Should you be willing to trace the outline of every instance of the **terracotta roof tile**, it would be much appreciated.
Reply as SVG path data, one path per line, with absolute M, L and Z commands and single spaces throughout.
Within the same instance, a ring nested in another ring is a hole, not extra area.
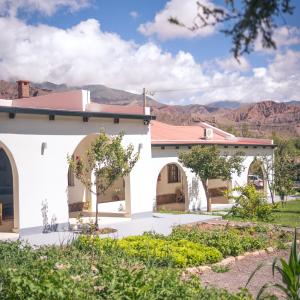
M 195 126 L 176 126 L 167 124 L 157 121 L 151 121 L 151 129 L 152 145 L 176 145 L 180 144 L 184 145 L 211 144 L 234 145 L 271 145 L 273 144 L 272 140 L 264 139 L 245 138 L 241 137 L 236 137 L 217 128 L 213 127 L 206 123 L 202 122 Z M 208 140 L 204 139 L 204 128 L 213 128 L 213 138 Z

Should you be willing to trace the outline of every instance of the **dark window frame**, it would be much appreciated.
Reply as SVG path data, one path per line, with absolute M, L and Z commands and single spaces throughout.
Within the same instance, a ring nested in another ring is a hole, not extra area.
M 179 168 L 176 164 L 170 164 L 166 167 L 168 167 L 168 183 L 177 183 L 181 182 L 181 176 Z

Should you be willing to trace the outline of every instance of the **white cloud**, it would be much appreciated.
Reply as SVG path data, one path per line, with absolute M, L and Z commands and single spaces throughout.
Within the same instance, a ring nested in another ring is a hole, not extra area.
M 215 60 L 217 65 L 225 72 L 230 72 L 239 71 L 243 71 L 241 72 L 247 71 L 250 69 L 250 65 L 246 58 L 244 57 L 240 57 L 238 62 L 233 56 L 222 59 L 219 59 L 219 58 Z
M 70 85 L 101 84 L 116 88 L 140 93 L 143 87 L 153 91 L 172 90 L 171 92 L 163 92 L 154 94 L 158 100 L 175 103 L 206 103 L 219 100 L 258 101 L 263 99 L 286 100 L 291 99 L 300 101 L 300 52 L 290 50 L 277 53 L 267 66 L 253 69 L 245 59 L 240 70 L 230 58 L 216 60 L 212 62 L 197 63 L 189 52 L 180 51 L 175 55 L 161 49 L 158 45 L 150 42 L 141 45 L 123 39 L 116 34 L 102 31 L 98 21 L 90 19 L 68 29 L 61 29 L 45 25 L 32 26 L 14 18 L 0 18 L 0 79 L 12 80 L 25 78 L 35 82 L 49 81 L 57 83 L 66 83 Z M 247 74 L 243 73 L 243 68 L 247 69 Z
M 162 10 L 156 14 L 153 21 L 145 23 L 140 25 L 138 29 L 141 33 L 147 36 L 157 35 L 158 38 L 164 40 L 176 38 L 184 38 L 205 37 L 211 35 L 215 32 L 216 28 L 212 26 L 208 26 L 195 31 L 192 31 L 186 28 L 172 24 L 167 20 L 171 17 L 175 17 L 182 23 L 189 27 L 193 27 L 193 22 L 197 14 L 197 0 L 170 0 Z M 209 7 L 213 7 L 213 4 L 208 0 L 202 0 L 198 1 L 205 5 Z
M 53 15 L 59 8 L 64 7 L 68 8 L 72 11 L 75 11 L 87 6 L 90 4 L 91 0 L 0 0 L 0 15 L 5 16 L 9 15 L 13 17 L 17 16 L 19 11 L 21 10 L 29 12 L 37 11 L 46 15 Z
M 5 79 L 26 78 L 32 81 L 50 81 L 60 83 L 64 82 L 70 85 L 79 85 L 93 83 L 100 83 L 117 88 L 141 92 L 142 87 L 147 87 L 151 89 L 166 89 L 193 87 L 204 80 L 201 68 L 194 60 L 191 54 L 181 51 L 175 56 L 168 52 L 162 51 L 157 45 L 150 43 L 138 45 L 131 41 L 123 40 L 116 34 L 101 31 L 99 22 L 93 19 L 82 22 L 75 26 L 66 30 L 44 25 L 30 26 L 16 19 L 6 18 L 0 18 L 0 45 L 0 77 Z
M 128 14 L 134 19 L 135 19 L 139 17 L 139 13 L 136 11 L 132 11 Z
M 255 102 L 267 99 L 270 99 L 278 101 L 295 100 L 300 100 L 299 89 L 300 91 L 300 52 L 289 50 L 286 52 L 276 54 L 274 59 L 267 67 L 253 68 L 252 73 L 249 77 L 235 72 L 229 74 L 216 71 L 211 77 L 209 88 L 203 89 L 201 96 L 196 97 L 195 102 L 202 102 L 209 98 L 209 101 L 226 100 L 232 100 L 248 102 Z

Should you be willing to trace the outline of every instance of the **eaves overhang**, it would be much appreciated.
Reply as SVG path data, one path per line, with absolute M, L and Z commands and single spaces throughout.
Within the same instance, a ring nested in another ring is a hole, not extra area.
M 151 143 L 152 148 L 153 147 L 184 147 L 203 146 L 214 146 L 212 145 L 220 146 L 245 147 L 243 146 L 252 147 L 266 147 L 274 149 L 278 146 L 274 144 L 252 143 L 254 144 L 248 143 L 228 143 L 216 142 L 196 143 L 192 143 L 180 142 L 174 143 L 160 142 L 156 141 Z
M 134 114 L 113 113 L 103 112 L 80 111 L 64 110 L 44 109 L 30 108 L 16 107 L 4 106 L 0 106 L 0 112 L 5 112 L 11 114 L 30 114 L 34 115 L 69 116 L 75 116 L 91 118 L 91 117 L 96 118 L 109 118 L 132 119 L 137 119 L 150 121 L 156 119 L 156 117 L 152 115 Z

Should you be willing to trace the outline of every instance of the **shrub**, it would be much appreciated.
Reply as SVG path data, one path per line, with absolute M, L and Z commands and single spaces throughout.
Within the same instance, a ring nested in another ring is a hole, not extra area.
M 272 219 L 272 214 L 273 210 L 272 206 L 268 204 L 267 200 L 263 193 L 256 190 L 255 186 L 252 184 L 244 186 L 235 188 L 230 191 L 226 193 L 227 198 L 234 201 L 235 203 L 231 209 L 228 214 L 239 218 L 256 220 L 269 221 Z M 237 196 L 233 194 L 237 193 Z
M 154 238 L 147 236 L 136 236 L 130 237 L 118 241 L 118 246 L 125 251 L 126 255 L 137 257 L 141 259 L 145 262 L 152 260 L 156 262 L 158 265 L 165 266 L 174 266 L 183 267 L 187 266 L 208 264 L 216 262 L 222 259 L 222 254 L 217 249 L 188 241 L 183 239 L 174 241 Z
M 81 237 L 77 243 L 61 247 L 46 247 L 34 249 L 18 242 L 11 243 L 5 242 L 0 242 L 0 300 L 35 299 L 53 300 L 68 299 L 76 300 L 83 299 L 93 300 L 100 299 L 110 299 L 114 300 L 125 299 L 149 299 L 153 300 L 164 299 L 204 299 L 245 300 L 251 299 L 250 295 L 244 291 L 237 294 L 231 294 L 225 290 L 213 288 L 203 288 L 198 279 L 193 277 L 188 280 L 181 280 L 181 270 L 167 268 L 148 267 L 136 260 L 132 260 L 121 251 L 114 241 L 95 239 L 91 242 Z M 99 252 L 97 247 L 103 242 L 105 246 Z
M 142 236 L 132 236 L 118 240 L 114 240 L 109 238 L 103 239 L 97 236 L 82 236 L 75 242 L 80 249 L 95 249 L 99 253 L 108 252 L 116 254 L 122 252 L 121 255 L 136 259 L 148 265 L 181 267 L 199 265 L 214 263 L 222 259 L 222 254 L 217 249 L 182 239 L 173 241 L 152 233 L 146 233 Z
M 174 240 L 178 240 L 184 238 L 190 241 L 208 246 L 213 247 L 217 249 L 221 252 L 224 257 L 229 256 L 236 256 L 244 252 L 253 250 L 258 249 L 262 249 L 266 247 L 267 243 L 267 239 L 260 235 L 252 235 L 246 230 L 242 231 L 237 229 L 230 228 L 226 229 L 221 229 L 205 230 L 200 228 L 196 226 L 190 227 L 186 227 L 182 226 L 174 228 L 169 238 Z

